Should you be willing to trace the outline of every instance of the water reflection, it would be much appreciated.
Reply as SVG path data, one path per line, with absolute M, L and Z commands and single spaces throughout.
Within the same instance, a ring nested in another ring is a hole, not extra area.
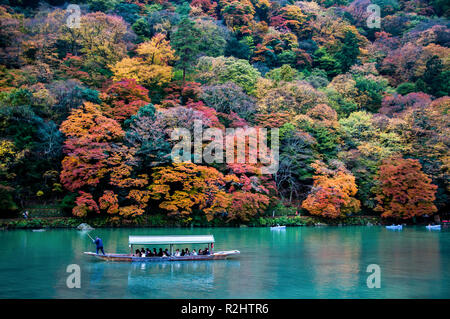
M 315 266 L 308 267 L 306 271 L 311 279 L 310 285 L 314 292 L 319 298 L 323 298 L 331 292 L 339 298 L 345 298 L 350 296 L 350 292 L 356 288 L 359 281 L 359 275 L 361 268 L 360 262 L 361 246 L 361 233 L 353 231 L 348 234 L 345 229 L 337 229 L 315 229 L 315 232 L 309 232 L 307 240 L 302 242 L 303 254 L 308 260 L 314 260 Z
M 216 276 L 222 277 L 224 272 L 228 273 L 234 270 L 238 271 L 241 263 L 237 260 L 220 260 L 218 261 L 195 261 L 173 262 L 149 263 L 132 263 L 129 268 L 128 277 L 128 293 L 132 296 L 143 298 L 164 298 L 168 296 L 172 298 L 186 298 L 186 291 L 194 290 L 198 293 L 214 291 Z
M 95 284 L 102 281 L 104 273 L 104 268 L 105 268 L 104 264 L 102 264 L 97 262 L 92 264 L 92 271 L 90 279 L 90 283 L 93 284 Z
M 0 298 L 264 298 L 448 298 L 450 294 L 450 233 L 446 228 L 439 232 L 429 232 L 423 227 L 408 227 L 401 232 L 391 232 L 381 227 L 322 227 L 287 228 L 284 232 L 274 232 L 267 228 L 234 229 L 230 228 L 196 229 L 96 229 L 92 235 L 98 235 L 104 240 L 106 251 L 128 253 L 128 234 L 214 234 L 217 244 L 217 250 L 240 249 L 240 259 L 232 260 L 137 263 L 105 262 L 83 255 L 83 251 L 92 251 L 95 247 L 89 238 L 75 230 L 51 230 L 39 233 L 25 230 L 0 232 L 0 259 Z M 68 289 L 66 283 L 67 275 L 66 268 L 68 264 L 79 264 L 81 268 L 81 289 Z M 368 264 L 378 264 L 381 268 L 381 289 L 369 289 L 366 284 L 367 275 L 366 271 Z

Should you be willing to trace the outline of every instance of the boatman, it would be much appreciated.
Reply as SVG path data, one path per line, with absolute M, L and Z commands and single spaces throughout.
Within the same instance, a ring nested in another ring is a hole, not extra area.
M 101 238 L 100 239 L 97 235 L 96 238 L 96 239 L 92 242 L 96 244 L 96 253 L 98 254 L 100 249 L 102 251 L 103 255 L 105 255 L 103 247 L 103 244 Z

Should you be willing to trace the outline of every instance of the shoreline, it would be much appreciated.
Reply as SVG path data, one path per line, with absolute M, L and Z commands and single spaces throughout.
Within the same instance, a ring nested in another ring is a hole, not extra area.
M 257 217 L 245 222 L 234 222 L 215 221 L 207 222 L 203 220 L 198 221 L 190 219 L 186 220 L 178 220 L 164 219 L 162 216 L 157 215 L 153 216 L 146 216 L 140 219 L 133 220 L 121 219 L 113 219 L 109 217 L 84 218 L 68 217 L 34 217 L 27 219 L 20 218 L 4 219 L 0 219 L 0 230 L 25 229 L 42 229 L 75 228 L 82 223 L 86 223 L 95 228 L 184 228 L 227 227 L 231 228 L 262 227 L 269 227 L 278 225 L 290 227 L 316 226 L 365 226 L 390 225 L 394 223 L 405 223 L 410 224 L 410 221 L 394 222 L 389 220 L 385 220 L 378 216 L 353 216 L 332 220 L 311 216 L 290 216 L 268 217 Z M 420 222 L 412 225 L 422 225 Z M 423 222 L 424 226 L 430 222 Z

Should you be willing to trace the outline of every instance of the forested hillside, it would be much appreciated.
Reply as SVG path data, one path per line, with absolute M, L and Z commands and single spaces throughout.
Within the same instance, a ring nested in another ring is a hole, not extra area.
M 448 212 L 449 195 L 450 143 L 450 54 L 449 3 L 445 1 L 362 0 L 348 1 L 193 0 L 189 1 L 137 0 L 47 1 L 4 1 L 0 2 L 0 207 L 2 217 L 14 216 L 30 205 L 60 205 L 77 217 L 104 216 L 115 219 L 130 219 L 147 214 L 163 214 L 181 219 L 195 216 L 241 222 L 275 210 L 283 210 L 332 218 L 361 214 L 408 219 L 417 216 Z M 174 128 L 193 129 L 195 120 L 201 120 L 204 128 L 236 128 L 279 128 L 279 170 L 274 174 L 261 174 L 261 163 L 173 163 L 170 154 L 176 142 L 170 138 Z M 368 5 L 380 9 L 379 27 Z

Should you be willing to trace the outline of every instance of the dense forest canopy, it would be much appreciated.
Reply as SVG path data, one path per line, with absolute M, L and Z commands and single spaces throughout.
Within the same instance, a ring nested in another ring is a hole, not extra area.
M 361 214 L 371 214 L 404 219 L 448 211 L 449 195 L 450 91 L 450 4 L 441 0 L 342 0 L 338 1 L 202 0 L 183 1 L 151 0 L 17 1 L 0 0 L 0 204 L 2 216 L 12 216 L 29 205 L 57 203 L 79 217 L 99 214 L 113 218 L 132 218 L 145 214 L 166 214 L 178 219 L 200 214 L 208 220 L 219 219 L 242 222 L 281 206 L 292 207 L 302 213 L 332 218 Z M 261 174 L 261 163 L 172 163 L 170 155 L 175 143 L 170 137 L 174 127 L 192 129 L 196 120 L 201 120 L 205 128 L 217 128 L 225 133 L 227 128 L 279 128 L 279 170 L 274 174 Z M 377 5 L 380 13 L 380 26 L 373 27 L 370 5 Z

